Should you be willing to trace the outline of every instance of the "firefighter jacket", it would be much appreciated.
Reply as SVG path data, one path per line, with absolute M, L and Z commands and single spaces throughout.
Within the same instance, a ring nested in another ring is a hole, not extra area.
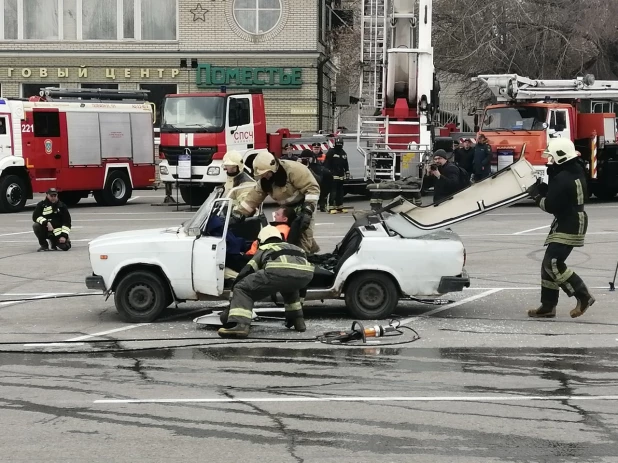
M 576 247 L 583 246 L 588 224 L 588 217 L 584 209 L 584 203 L 587 196 L 587 182 L 585 172 L 583 167 L 577 158 L 561 166 L 553 165 L 548 169 L 550 179 L 546 195 L 535 198 L 535 202 L 543 210 L 554 215 L 549 234 L 544 244 L 558 243 Z
M 237 283 L 248 275 L 263 269 L 266 274 L 272 272 L 276 274 L 285 274 L 291 277 L 295 275 L 308 273 L 312 274 L 314 271 L 314 266 L 308 262 L 305 252 L 300 248 L 294 245 L 283 242 L 276 242 L 259 245 L 257 253 L 254 256 L 242 270 L 237 277 L 235 283 Z
M 46 199 L 38 203 L 33 213 L 33 221 L 47 228 L 47 223 L 51 223 L 53 227 L 53 235 L 57 238 L 63 237 L 68 239 L 71 229 L 71 217 L 68 209 L 66 205 L 60 201 L 52 204 L 46 197 Z
M 284 240 L 287 241 L 288 236 L 291 228 L 287 223 L 280 223 L 274 226 L 279 230 L 282 235 Z M 258 241 L 257 240 L 252 243 L 252 244 L 251 248 L 244 254 L 251 256 L 251 255 L 255 255 L 258 249 L 259 245 Z
M 324 165 L 332 174 L 334 180 L 344 180 L 349 174 L 349 166 L 346 152 L 342 149 L 337 148 L 333 148 L 328 150 L 324 164 Z
M 244 216 L 249 216 L 261 205 L 268 195 L 281 206 L 288 206 L 292 207 L 301 205 L 305 208 L 315 211 L 320 194 L 320 187 L 314 176 L 308 168 L 299 162 L 279 160 L 280 167 L 270 180 L 262 178 L 240 203 L 237 211 Z
M 249 183 L 255 186 L 255 181 L 246 172 L 242 172 L 233 177 L 228 177 L 225 184 L 224 191 L 224 196 L 228 197 L 227 196 L 230 190 L 231 190 L 244 184 L 245 188 L 235 191 L 229 195 L 233 202 L 233 206 L 236 207 L 241 203 L 252 189 L 245 184 Z

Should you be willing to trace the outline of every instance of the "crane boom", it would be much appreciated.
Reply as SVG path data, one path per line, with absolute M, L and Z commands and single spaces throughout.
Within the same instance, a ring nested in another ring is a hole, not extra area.
M 499 102 L 508 102 L 530 100 L 542 100 L 546 98 L 555 100 L 594 99 L 607 100 L 618 100 L 618 81 L 596 81 L 592 75 L 566 80 L 535 80 L 513 74 L 496 74 L 492 75 L 480 75 L 472 81 L 483 81 L 492 92 Z

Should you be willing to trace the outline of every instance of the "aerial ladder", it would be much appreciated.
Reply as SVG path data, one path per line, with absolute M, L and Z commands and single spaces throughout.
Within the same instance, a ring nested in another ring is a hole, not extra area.
M 408 193 L 419 199 L 426 162 L 432 150 L 433 133 L 432 120 L 436 108 L 438 87 L 435 79 L 431 38 L 432 20 L 432 0 L 364 0 L 362 16 L 362 36 L 361 59 L 363 66 L 360 82 L 360 95 L 357 146 L 365 161 L 365 179 L 372 194 L 372 207 L 377 208 L 383 199 L 397 194 Z
M 590 74 L 575 79 L 555 80 L 531 79 L 514 74 L 497 74 L 493 75 L 480 75 L 472 80 L 484 82 L 498 102 L 485 108 L 481 130 L 488 138 L 493 149 L 499 155 L 509 149 L 519 150 L 524 145 L 527 160 L 545 177 L 547 160 L 541 156 L 551 138 L 568 138 L 573 141 L 587 167 L 589 191 L 601 199 L 613 198 L 618 192 L 618 153 L 616 115 L 616 103 L 618 99 L 618 81 L 607 81 L 597 80 Z M 534 125 L 529 126 L 522 114 L 533 114 L 532 108 L 546 115 Z

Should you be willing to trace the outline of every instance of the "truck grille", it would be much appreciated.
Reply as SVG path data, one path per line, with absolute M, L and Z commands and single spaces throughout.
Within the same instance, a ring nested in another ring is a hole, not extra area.
M 159 146 L 159 152 L 164 155 L 170 166 L 174 166 L 178 165 L 178 159 L 179 155 L 185 154 L 185 150 L 188 148 L 190 150 L 191 158 L 191 166 L 207 166 L 211 164 L 213 159 L 212 159 L 217 150 L 214 147 L 171 147 Z

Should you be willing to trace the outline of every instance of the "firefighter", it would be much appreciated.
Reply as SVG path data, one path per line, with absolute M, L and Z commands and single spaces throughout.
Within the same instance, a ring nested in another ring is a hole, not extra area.
M 589 219 L 584 209 L 584 203 L 587 196 L 587 185 L 586 174 L 572 141 L 564 138 L 551 139 L 543 156 L 548 158 L 548 167 L 549 185 L 538 182 L 528 189 L 529 195 L 542 210 L 554 215 L 549 234 L 545 242 L 546 249 L 541 268 L 541 307 L 528 311 L 528 316 L 536 318 L 555 318 L 559 295 L 560 288 L 570 297 L 575 296 L 577 301 L 576 306 L 570 313 L 571 318 L 581 317 L 595 301 L 582 279 L 565 264 L 574 247 L 583 247 Z
M 330 196 L 330 212 L 333 213 L 343 212 L 344 182 L 346 178 L 349 178 L 349 167 L 346 153 L 343 148 L 343 139 L 339 137 L 335 141 L 334 148 L 328 150 L 324 166 L 331 172 L 333 179 L 332 188 Z
M 324 152 L 323 154 L 321 147 L 322 145 L 318 142 L 314 142 L 312 145 L 312 152 L 313 152 L 316 159 L 321 165 L 325 162 L 326 156 Z
M 217 331 L 221 337 L 234 337 L 245 338 L 249 334 L 254 302 L 259 301 L 273 294 L 281 293 L 284 301 L 286 324 L 288 328 L 294 327 L 296 331 L 302 332 L 306 330 L 300 298 L 299 291 L 308 286 L 313 277 L 314 267 L 307 260 L 305 252 L 300 248 L 291 244 L 283 242 L 281 232 L 275 226 L 267 226 L 262 229 L 258 236 L 259 245 L 258 251 L 253 258 L 242 270 L 236 278 L 232 288 L 233 294 L 230 304 L 228 316 L 222 315 L 221 320 L 225 326 Z
M 320 187 L 314 176 L 308 168 L 299 162 L 282 160 L 278 160 L 265 149 L 259 151 L 253 162 L 254 175 L 259 181 L 243 200 L 233 214 L 233 222 L 241 221 L 243 217 L 251 216 L 269 195 L 274 200 L 281 206 L 289 206 L 295 209 L 301 232 L 300 245 L 308 254 L 318 253 L 320 249 L 314 238 L 314 229 L 315 221 L 313 216 L 320 196 Z
M 330 171 L 320 162 L 319 162 L 314 150 L 303 150 L 300 155 L 299 160 L 302 163 L 307 166 L 316 178 L 320 186 L 320 197 L 318 203 L 318 207 L 321 212 L 327 212 L 328 197 L 332 188 L 333 177 Z
M 293 148 L 291 144 L 285 144 L 282 149 L 282 152 L 281 159 L 284 160 L 296 161 L 298 158 L 294 153 L 293 155 L 292 148 Z
M 48 239 L 51 243 L 51 250 L 55 251 L 59 249 L 63 251 L 68 251 L 71 247 L 71 243 L 69 237 L 71 226 L 71 216 L 66 205 L 58 199 L 58 192 L 55 187 L 47 190 L 45 199 L 37 204 L 33 213 L 33 230 L 39 242 L 40 246 L 38 252 L 45 251 L 49 251 Z
M 226 196 L 232 189 L 249 183 L 254 186 L 255 182 L 244 170 L 244 163 L 242 155 L 236 151 L 229 151 L 224 156 L 222 165 L 227 174 L 227 178 L 224 189 L 224 195 Z M 247 195 L 251 189 L 247 187 L 243 189 L 235 191 L 229 196 L 233 201 L 233 208 L 237 207 Z

